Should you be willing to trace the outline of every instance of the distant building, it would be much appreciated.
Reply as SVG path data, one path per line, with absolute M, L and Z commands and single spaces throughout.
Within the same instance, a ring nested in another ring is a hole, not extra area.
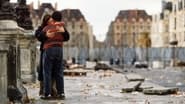
M 88 56 L 89 54 L 89 53 L 93 48 L 94 47 L 93 40 L 93 36 L 92 27 L 86 20 L 84 16 L 79 9 L 65 9 L 61 11 L 63 18 L 64 23 L 65 21 L 65 25 L 68 30 L 69 31 L 71 36 L 70 37 L 70 38 L 69 42 L 65 43 L 64 46 L 67 47 L 74 47 L 78 48 L 78 52 L 81 52 L 83 50 L 87 50 L 88 52 Z M 69 55 L 68 58 L 69 58 L 73 55 Z
M 61 11 L 63 18 L 64 23 L 65 21 L 65 26 L 66 26 L 71 35 L 71 39 L 70 40 L 66 45 L 68 45 L 70 47 L 76 47 L 85 48 L 89 48 L 89 32 L 93 32 L 91 31 L 91 27 L 79 9 L 66 9 Z M 90 33 L 91 35 L 93 34 L 91 33 Z
M 168 1 L 163 1 L 162 4 L 162 12 L 159 14 L 153 15 L 152 19 L 151 34 L 151 43 L 152 47 L 168 47 L 170 43 L 170 15 L 172 11 L 172 3 Z
M 184 47 L 185 45 L 185 1 L 183 0 L 172 0 L 172 12 L 170 16 L 170 42 L 172 46 L 173 44 L 176 45 L 180 47 Z
M 107 35 L 106 42 L 109 46 L 124 47 L 145 47 L 145 44 L 138 44 L 140 43 L 139 40 L 141 40 L 143 37 L 142 33 L 143 34 L 147 33 L 148 34 L 147 37 L 149 37 L 151 29 L 151 27 L 152 17 L 145 12 L 145 10 L 121 10 L 118 14 L 114 21 L 112 21 L 109 27 L 109 29 Z

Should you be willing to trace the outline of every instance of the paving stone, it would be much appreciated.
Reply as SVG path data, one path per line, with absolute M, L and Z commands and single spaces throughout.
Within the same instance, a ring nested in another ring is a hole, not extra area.
M 144 89 L 143 92 L 144 94 L 157 95 L 163 95 L 170 94 L 174 94 L 178 92 L 178 88 L 171 88 L 159 86 L 160 87 L 154 87 L 150 89 Z
M 130 92 L 134 91 L 140 86 L 142 82 L 140 81 L 132 81 L 134 82 L 129 82 L 124 84 L 122 88 L 122 92 Z
M 143 82 L 139 87 L 137 90 L 139 91 L 143 91 L 145 89 L 150 89 L 156 87 L 163 87 L 156 84 L 148 82 Z
M 137 74 L 131 73 L 130 74 L 126 74 L 125 76 L 128 81 L 144 81 L 145 79 L 145 78 Z

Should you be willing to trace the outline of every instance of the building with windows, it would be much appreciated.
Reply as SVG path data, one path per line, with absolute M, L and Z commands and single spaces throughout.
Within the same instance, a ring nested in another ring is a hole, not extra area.
M 109 46 L 122 47 L 146 47 L 147 45 L 147 44 L 140 42 L 143 41 L 142 39 L 146 38 L 145 34 L 146 35 L 147 33 L 147 39 L 148 39 L 150 34 L 151 28 L 152 18 L 151 16 L 147 14 L 145 10 L 139 10 L 135 9 L 137 10 L 121 10 L 118 14 L 114 21 L 112 21 L 109 27 L 109 29 L 107 35 L 106 42 Z M 145 35 L 143 35 L 144 33 Z
M 170 33 L 170 43 L 171 45 L 175 45 L 179 47 L 184 47 L 185 45 L 185 0 L 171 0 L 172 4 L 172 11 L 170 15 L 170 25 L 169 29 Z
M 170 43 L 170 17 L 172 10 L 172 2 L 167 1 L 163 1 L 162 4 L 162 12 L 159 14 L 153 15 L 152 18 L 151 34 L 151 46 L 154 47 L 168 47 Z
M 76 57 L 78 58 L 82 57 L 87 58 L 91 57 L 89 53 L 91 53 L 93 49 L 94 45 L 94 41 L 92 27 L 86 20 L 84 16 L 79 9 L 65 9 L 61 11 L 63 18 L 64 23 L 65 21 L 65 25 L 68 30 L 70 34 L 70 39 L 66 44 L 65 42 L 64 47 L 77 48 L 76 53 L 80 53 L 78 55 L 74 56 L 73 52 L 69 53 L 70 50 L 66 50 L 69 51 L 65 53 L 69 54 L 67 57 L 67 58 Z

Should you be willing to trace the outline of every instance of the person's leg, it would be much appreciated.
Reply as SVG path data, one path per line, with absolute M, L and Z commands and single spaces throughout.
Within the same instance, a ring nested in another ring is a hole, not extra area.
M 52 70 L 51 83 L 51 96 L 56 97 L 57 95 L 56 83 L 55 74 L 54 75 L 55 71 L 54 73 L 54 67 Z
M 51 64 L 53 64 L 51 58 L 52 60 L 51 56 L 52 57 L 50 53 L 51 53 L 52 50 L 50 49 L 48 49 L 44 52 L 43 57 L 43 74 L 44 78 L 43 76 L 44 80 L 44 95 L 47 96 L 50 94 L 51 94 L 51 73 L 52 67 L 53 65 Z
M 55 61 L 55 66 L 54 64 L 55 67 L 54 68 L 55 72 L 54 72 L 56 80 L 56 84 L 57 92 L 58 95 L 64 94 L 64 85 L 63 70 L 64 70 L 63 66 L 62 62 L 63 64 L 63 49 L 62 48 L 58 48 L 58 56 Z
M 56 82 L 55 78 L 52 77 L 51 84 L 51 95 L 52 97 L 56 97 L 57 95 Z

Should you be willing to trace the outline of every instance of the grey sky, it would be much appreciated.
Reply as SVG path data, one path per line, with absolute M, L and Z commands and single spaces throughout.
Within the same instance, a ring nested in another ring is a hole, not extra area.
M 144 9 L 150 14 L 155 14 L 160 12 L 161 10 L 161 4 L 162 0 L 39 0 L 42 2 L 52 2 L 50 3 L 58 2 L 58 9 L 61 10 L 67 8 L 78 9 L 82 10 L 81 11 L 84 15 L 86 19 L 93 27 L 93 31 L 96 36 L 99 39 L 97 40 L 102 40 L 104 37 L 108 29 L 108 27 L 110 23 L 117 15 L 120 10 L 131 9 Z M 37 6 L 37 0 L 27 0 L 28 4 L 29 3 L 32 1 L 34 1 Z M 10 0 L 13 1 L 17 1 L 15 0 Z

